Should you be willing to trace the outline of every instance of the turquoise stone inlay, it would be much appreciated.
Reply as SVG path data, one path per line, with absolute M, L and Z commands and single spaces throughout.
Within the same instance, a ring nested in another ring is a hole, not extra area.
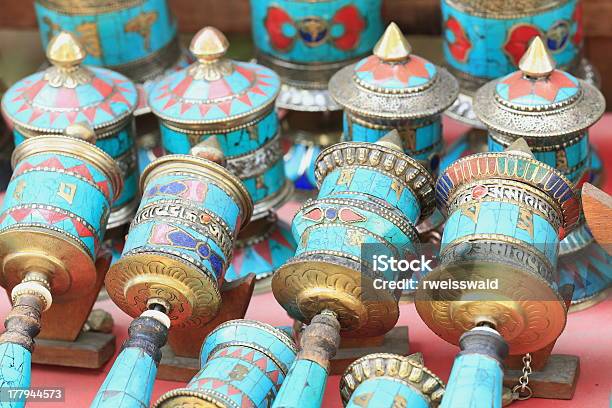
M 143 0 L 139 1 L 109 3 L 107 7 L 100 6 L 82 11 L 81 7 L 87 8 L 87 2 L 67 3 L 74 6 L 67 10 L 58 10 L 44 1 L 35 1 L 35 8 L 42 42 L 44 49 L 52 37 L 62 30 L 69 31 L 78 35 L 83 42 L 88 52 L 85 62 L 92 65 L 107 66 L 118 66 L 138 62 L 164 49 L 176 40 L 177 30 L 175 20 L 171 14 L 166 0 Z
M 328 374 L 324 367 L 313 361 L 298 359 L 292 365 L 284 385 L 280 390 L 271 408 L 320 408 L 322 404 L 323 394 L 327 380 Z
M 579 95 L 581 89 L 578 80 L 570 74 L 559 70 L 554 70 L 548 77 L 536 80 L 526 77 L 524 73 L 520 71 L 515 72 L 499 80 L 496 86 L 496 97 L 504 102 L 521 107 L 530 108 L 543 108 L 555 104 L 560 104 L 570 101 Z
M 392 378 L 382 377 L 365 379 L 353 392 L 346 408 L 368 408 L 391 407 L 400 406 L 414 408 L 429 408 L 430 404 L 421 393 L 405 383 Z
M 0 388 L 5 389 L 29 389 L 31 381 L 31 352 L 20 345 L 12 343 L 2 343 L 0 346 Z M 10 396 L 5 391 L 3 394 L 5 398 L 0 403 L 0 408 L 25 408 L 25 395 L 10 401 L 6 397 Z
M 443 408 L 478 408 L 486 406 L 492 408 L 501 408 L 502 396 L 503 369 L 498 361 L 491 357 L 481 354 L 467 354 L 456 357 L 440 407 Z
M 582 7 L 578 0 L 559 1 L 557 6 L 520 14 L 511 8 L 511 2 L 501 2 L 472 6 L 481 8 L 480 12 L 462 10 L 462 2 L 455 0 L 441 0 L 444 37 L 444 53 L 446 60 L 451 67 L 473 77 L 485 79 L 494 79 L 508 74 L 515 70 L 520 59 L 527 49 L 531 39 L 541 35 L 548 49 L 552 52 L 557 63 L 564 67 L 571 67 L 579 57 L 583 42 Z M 545 3 L 539 2 L 532 2 L 537 5 Z
M 157 366 L 151 356 L 141 349 L 134 347 L 129 347 L 122 350 L 113 365 L 104 382 L 100 388 L 90 408 L 142 408 L 149 407 L 150 400 L 157 371 Z M 133 375 L 133 373 L 138 373 L 138 375 Z
M 306 64 L 323 64 L 350 60 L 365 54 L 371 50 L 382 33 L 381 0 L 319 0 L 306 2 L 298 0 L 251 0 L 252 28 L 256 47 L 260 52 L 285 61 Z
M 358 83 L 377 90 L 398 91 L 407 92 L 419 89 L 428 85 L 432 82 L 437 73 L 437 69 L 435 65 L 421 57 L 412 54 L 406 62 L 398 64 L 392 64 L 383 60 L 377 56 L 373 55 L 362 60 L 355 65 L 354 72 Z

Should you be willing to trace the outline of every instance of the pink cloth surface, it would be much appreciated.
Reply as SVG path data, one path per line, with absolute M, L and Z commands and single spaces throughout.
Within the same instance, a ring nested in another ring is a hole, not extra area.
M 574 399 L 569 401 L 536 399 L 513 404 L 517 407 L 536 408 L 554 407 L 595 408 L 611 406 L 612 374 L 612 303 L 609 299 L 587 310 L 570 314 L 566 328 L 556 343 L 554 353 L 578 355 L 581 361 L 580 375 Z M 32 372 L 32 387 L 65 387 L 65 403 L 28 403 L 28 408 L 77 407 L 88 407 L 111 366 L 114 358 L 100 370 L 77 369 L 52 366 L 34 365 Z M 410 334 L 410 352 L 423 352 L 426 365 L 446 382 L 458 348 L 447 343 L 435 335 L 420 319 L 413 304 L 402 304 L 399 325 L 408 325 Z M 281 306 L 276 302 L 271 292 L 253 297 L 245 318 L 260 320 L 275 325 L 288 325 L 292 322 Z M 602 157 L 608 174 L 612 171 L 612 118 L 612 114 L 607 114 L 592 130 L 591 139 Z M 117 337 L 117 351 L 127 335 L 127 327 L 132 319 L 108 300 L 98 303 L 95 307 L 105 309 L 113 315 L 115 323 L 114 332 Z M 324 408 L 342 408 L 338 388 L 340 376 L 332 376 L 328 382 L 323 404 Z M 183 386 L 184 383 L 158 380 L 155 385 L 152 399 L 153 403 L 165 392 Z M 448 119 L 445 123 L 445 136 L 449 143 L 468 129 Z M 298 207 L 297 203 L 289 203 L 279 211 L 282 218 L 289 222 Z M 0 316 L 5 317 L 10 307 L 8 296 L 0 296 Z M 606 191 L 612 192 L 612 177 L 608 177 L 605 186 Z

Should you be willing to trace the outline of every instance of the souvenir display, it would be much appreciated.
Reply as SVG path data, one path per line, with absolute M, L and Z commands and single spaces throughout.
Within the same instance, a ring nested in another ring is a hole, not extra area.
M 507 1 L 441 0 L 442 16 L 442 27 L 444 39 L 443 50 L 447 66 L 459 80 L 461 85 L 461 93 L 456 102 L 446 113 L 452 117 L 469 125 L 480 128 L 484 127 L 472 110 L 472 101 L 473 93 L 486 82 L 509 74 L 515 70 L 533 38 L 540 36 L 544 41 L 546 47 L 555 57 L 564 70 L 567 70 L 593 84 L 599 84 L 599 78 L 595 69 L 583 56 L 584 37 L 582 15 L 582 5 L 580 0 L 527 0 L 519 3 Z
M 433 172 L 437 172 L 443 147 L 441 114 L 456 98 L 459 90 L 457 81 L 444 69 L 436 66 L 428 61 L 411 53 L 411 48 L 403 34 L 395 23 L 391 23 L 382 37 L 374 48 L 373 54 L 353 65 L 344 68 L 333 76 L 329 84 L 330 94 L 344 109 L 344 126 L 343 139 L 347 141 L 366 142 L 375 142 L 393 129 L 399 131 L 405 153 L 418 160 Z
M 133 83 L 122 75 L 106 69 L 82 65 L 87 54 L 85 48 L 74 35 L 67 32 L 61 32 L 49 42 L 47 49 L 47 58 L 52 66 L 45 70 L 31 75 L 11 86 L 2 99 L 2 110 L 14 125 L 13 133 L 16 146 L 27 139 L 41 135 L 54 134 L 61 134 L 67 126 L 77 123 L 86 123 L 94 129 L 97 138 L 96 145 L 114 158 L 121 170 L 124 186 L 121 196 L 114 202 L 108 225 L 109 229 L 129 223 L 138 205 L 137 181 L 138 169 L 134 138 L 133 112 L 137 103 L 137 92 Z
M 540 37 L 536 37 L 519 63 L 520 70 L 486 85 L 476 93 L 474 108 L 476 113 L 489 130 L 488 146 L 490 151 L 501 151 L 518 138 L 524 138 L 537 159 L 555 168 L 561 172 L 580 188 L 585 181 L 591 180 L 591 163 L 592 155 L 588 137 L 589 129 L 603 114 L 605 109 L 605 100 L 597 89 L 565 72 L 555 68 L 555 62 Z M 574 284 L 574 303 L 584 305 L 593 304 L 605 295 L 605 291 L 612 283 L 612 261 L 597 244 L 582 219 L 580 226 L 561 243 L 559 269 L 562 283 Z
M 386 353 L 367 355 L 351 364 L 342 377 L 340 384 L 340 389 L 343 405 L 350 408 L 413 407 L 433 408 L 438 407 L 444 393 L 444 384 L 437 376 L 424 366 L 422 361 L 419 361 L 412 356 L 407 357 Z
M 556 277 L 559 240 L 575 228 L 580 216 L 580 203 L 573 184 L 557 170 L 535 159 L 522 138 L 503 152 L 477 154 L 455 161 L 440 177 L 436 185 L 436 199 L 439 210 L 448 215 L 442 239 L 440 266 L 426 276 L 416 298 L 417 311 L 426 324 L 438 335 L 452 344 L 461 344 L 463 350 L 456 359 L 442 404 L 443 407 L 470 406 L 473 397 L 489 406 L 500 407 L 503 373 L 501 361 L 509 354 L 523 355 L 541 350 L 554 343 L 565 327 L 567 312 L 566 300 L 562 295 Z M 431 288 L 432 283 L 448 281 L 477 281 L 478 288 L 440 291 Z M 521 398 L 530 396 L 532 390 L 522 383 L 514 389 Z M 492 381 L 480 381 L 485 374 Z
M 186 387 L 170 391 L 161 396 L 153 407 L 164 408 L 194 406 L 236 407 L 270 407 L 296 356 L 297 349 L 292 339 L 283 331 L 264 323 L 250 320 L 234 320 L 222 324 L 209 335 L 203 344 L 200 356 L 201 369 L 189 382 Z
M 253 207 L 248 191 L 238 178 L 216 162 L 224 162 L 223 154 L 210 143 L 193 150 L 193 155 L 170 155 L 157 159 L 146 168 L 141 178 L 142 201 L 129 231 L 121 259 L 113 265 L 107 274 L 105 283 L 109 296 L 124 312 L 136 318 L 130 325 L 129 336 L 93 403 L 92 407 L 118 407 L 126 398 L 145 406 L 149 405 L 153 383 L 161 356 L 161 348 L 166 342 L 169 328 L 196 331 L 215 318 L 221 306 L 220 286 L 230 261 L 235 238 L 239 230 L 249 222 Z
M 382 11 L 382 0 L 315 0 L 306 2 L 299 0 L 250 0 L 252 31 L 255 44 L 257 60 L 279 74 L 283 83 L 277 102 L 278 107 L 283 109 L 283 133 L 292 145 L 286 155 L 287 176 L 295 183 L 298 190 L 307 192 L 315 189 L 314 162 L 321 150 L 339 141 L 342 130 L 340 108 L 329 96 L 327 89 L 328 81 L 336 71 L 368 54 L 383 31 Z
M 398 278 L 373 270 L 369 255 L 362 253 L 362 245 L 369 245 L 371 249 L 396 258 L 415 253 L 415 245 L 418 240 L 416 225 L 420 219 L 429 216 L 434 208 L 433 179 L 426 169 L 415 160 L 403 154 L 399 134 L 395 131 L 375 143 L 346 142 L 335 145 L 323 151 L 317 160 L 316 173 L 319 189 L 318 198 L 305 203 L 294 218 L 292 227 L 298 246 L 294 257 L 275 272 L 272 282 L 272 288 L 276 299 L 294 319 L 305 323 L 317 321 L 318 327 L 310 323 L 302 337 L 302 350 L 290 372 L 274 405 L 279 407 L 294 406 L 304 407 L 319 406 L 328 370 L 329 359 L 335 354 L 337 342 L 324 346 L 318 343 L 339 339 L 340 332 L 344 337 L 360 339 L 383 335 L 394 327 L 399 317 L 399 293 L 390 289 L 375 290 L 373 282 L 376 278 L 391 279 Z M 305 380 L 309 383 L 308 392 L 298 394 L 291 390 L 305 389 Z M 312 349 L 306 347 L 312 341 Z M 389 275 L 397 274 L 389 270 Z
M 42 136 L 25 141 L 16 148 L 12 157 L 14 172 L 0 210 L 0 263 L 2 267 L 0 282 L 11 296 L 13 306 L 5 321 L 6 330 L 0 337 L 0 366 L 1 376 L 6 386 L 28 389 L 30 384 L 32 353 L 34 346 L 34 339 L 41 329 L 41 314 L 54 314 L 54 307 L 93 293 L 93 300 L 97 294 L 96 283 L 104 272 L 96 269 L 96 256 L 105 231 L 112 203 L 121 193 L 122 183 L 119 170 L 113 159 L 91 143 L 93 134 L 75 130 L 72 135 L 90 139 L 84 140 L 56 135 Z M 91 309 L 92 301 L 77 332 L 77 336 Z M 25 399 L 24 394 L 16 404 L 23 406 Z M 74 320 L 79 319 L 80 311 L 74 310 Z
M 274 211 L 284 203 L 291 193 L 291 184 L 285 176 L 278 121 L 274 103 L 280 89 L 280 79 L 272 70 L 259 65 L 230 60 L 224 57 L 229 45 L 224 35 L 215 28 L 206 27 L 194 36 L 189 50 L 199 59 L 188 68 L 171 74 L 157 83 L 149 95 L 149 105 L 160 121 L 163 148 L 169 154 L 185 154 L 196 144 L 212 136 L 217 138 L 226 157 L 228 170 L 240 178 L 248 190 L 255 205 L 251 223 L 257 223 L 240 234 L 237 244 L 240 250 L 227 276 L 231 280 L 254 272 L 261 278 L 267 277 L 290 257 L 295 247 L 293 240 L 277 221 Z

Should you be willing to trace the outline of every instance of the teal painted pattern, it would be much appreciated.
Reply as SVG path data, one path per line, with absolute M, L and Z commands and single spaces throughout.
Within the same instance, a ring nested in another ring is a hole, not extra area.
M 31 352 L 20 345 L 12 343 L 2 343 L 0 346 L 0 388 L 22 388 L 29 389 L 31 381 Z M 16 401 L 0 401 L 0 408 L 21 408 L 25 407 L 25 397 Z
M 454 69 L 472 76 L 485 79 L 494 79 L 513 72 L 532 38 L 538 35 L 542 37 L 558 64 L 563 67 L 571 65 L 579 56 L 583 41 L 582 24 L 582 10 L 578 0 L 569 0 L 561 5 L 545 11 L 532 13 L 523 17 L 511 18 L 496 17 L 493 12 L 488 12 L 489 17 L 482 17 L 462 11 L 450 3 L 461 3 L 457 1 L 441 0 L 444 37 L 444 54 L 447 62 Z
M 353 393 L 346 407 L 349 408 L 386 408 L 396 407 L 423 408 L 429 408 L 430 404 L 422 395 L 409 385 L 395 379 L 386 377 L 369 378 L 361 383 Z
M 122 350 L 105 379 L 90 407 L 95 408 L 148 408 L 150 404 L 150 400 L 157 371 L 157 366 L 151 357 L 140 348 L 133 347 L 129 347 Z
M 588 132 L 585 132 L 576 143 L 564 147 L 558 145 L 558 150 L 548 151 L 540 151 L 536 148 L 533 148 L 533 153 L 537 159 L 555 168 L 560 171 L 574 183 L 578 182 L 588 171 L 591 165 L 591 150 L 588 136 Z M 502 152 L 508 147 L 491 137 L 488 137 L 488 147 L 490 152 Z
M 464 354 L 458 356 L 455 360 L 440 407 L 443 408 L 479 408 L 483 407 L 494 408 L 501 408 L 502 404 L 502 392 L 503 370 L 499 362 L 493 358 L 479 354 Z
M 142 0 L 127 6 L 111 6 L 111 10 L 107 12 L 92 12 L 78 13 L 75 9 L 73 14 L 57 11 L 44 6 L 42 2 L 36 1 L 35 7 L 43 48 L 46 48 L 51 38 L 62 30 L 70 31 L 81 37 L 88 52 L 85 63 L 100 66 L 119 66 L 135 62 L 150 56 L 166 47 L 176 38 L 177 32 L 176 21 L 170 13 L 166 0 Z
M 382 34 L 383 30 L 381 11 L 382 0 L 330 0 L 305 2 L 300 0 L 251 0 L 252 32 L 256 47 L 260 52 L 282 60 L 306 64 L 325 64 L 351 60 L 370 52 Z
M 420 206 L 418 201 L 414 194 L 407 188 L 400 189 L 395 186 L 395 181 L 393 177 L 380 171 L 367 168 L 355 168 L 349 179 L 343 177 L 343 169 L 348 169 L 348 166 L 333 171 L 327 175 L 320 188 L 319 193 L 320 198 L 332 196 L 347 192 L 356 192 L 373 196 L 402 211 L 406 218 L 415 224 L 420 216 Z
M 545 256 L 555 267 L 557 262 L 559 240 L 557 231 L 553 227 L 546 219 L 537 214 L 529 214 L 530 220 L 520 220 L 520 207 L 516 204 L 494 201 L 485 201 L 465 206 L 454 212 L 447 218 L 441 245 L 441 253 L 449 245 L 467 239 L 471 236 L 479 234 L 493 234 L 513 238 L 534 247 Z
M 292 365 L 288 375 L 275 400 L 271 408 L 321 408 L 323 396 L 328 375 L 327 371 L 317 363 L 312 361 L 299 359 Z
M 390 91 L 406 91 L 415 88 L 420 88 L 431 83 L 436 76 L 438 71 L 435 65 L 428 61 L 416 55 L 411 55 L 410 60 L 402 65 L 411 68 L 419 68 L 412 71 L 419 74 L 412 75 L 406 80 L 397 76 L 390 76 L 381 79 L 380 72 L 376 72 L 370 67 L 375 66 L 384 66 L 379 57 L 373 55 L 358 62 L 355 66 L 354 71 L 356 80 L 375 89 L 382 89 Z
M 194 134 L 180 131 L 169 127 L 161 121 L 160 126 L 162 142 L 165 151 L 170 154 L 187 154 L 192 147 L 212 136 L 216 136 L 222 150 L 227 158 L 238 156 L 253 152 L 273 139 L 279 133 L 279 124 L 276 112 L 273 110 L 260 120 L 253 124 L 239 129 L 223 133 L 222 129 L 213 133 L 207 133 L 203 132 Z
M 68 235 L 81 244 L 93 260 L 105 232 L 112 199 L 114 194 L 111 183 L 101 171 L 91 164 L 72 156 L 53 152 L 32 155 L 21 161 L 16 167 L 0 212 L 0 230 L 25 226 L 29 224 L 62 232 Z

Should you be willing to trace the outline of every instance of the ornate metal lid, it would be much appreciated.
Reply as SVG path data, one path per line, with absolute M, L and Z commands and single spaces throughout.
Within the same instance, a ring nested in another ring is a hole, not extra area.
M 346 109 L 363 116 L 387 119 L 414 119 L 432 116 L 440 113 L 450 106 L 457 97 L 459 90 L 458 82 L 444 69 L 418 56 L 411 54 L 411 47 L 396 23 L 391 23 L 382 37 L 375 47 L 372 55 L 340 71 L 332 77 L 329 87 L 332 98 Z
M 187 68 L 171 74 L 155 85 L 149 96 L 149 104 L 154 114 L 164 120 L 186 126 L 200 128 L 230 122 L 236 124 L 249 122 L 265 111 L 273 106 L 280 89 L 280 79 L 272 70 L 256 64 L 235 61 L 224 58 L 229 46 L 227 38 L 218 30 L 212 27 L 205 27 L 195 35 L 189 48 L 198 61 Z
M 556 69 L 556 64 L 540 37 L 536 37 L 519 63 L 520 70 L 485 85 L 475 95 L 474 109 L 479 119 L 492 129 L 500 133 L 529 137 L 541 137 L 562 136 L 583 131 L 600 119 L 605 109 L 605 100 L 596 88 L 566 72 Z
M 80 122 L 86 123 L 96 130 L 123 124 L 132 114 L 137 105 L 138 95 L 134 84 L 125 76 L 107 69 L 81 65 L 87 52 L 74 35 L 68 32 L 60 32 L 47 46 L 47 57 L 52 66 L 45 70 L 31 75 L 19 81 L 9 89 L 2 100 L 2 110 L 18 127 L 35 132 L 62 133 L 67 126 Z

